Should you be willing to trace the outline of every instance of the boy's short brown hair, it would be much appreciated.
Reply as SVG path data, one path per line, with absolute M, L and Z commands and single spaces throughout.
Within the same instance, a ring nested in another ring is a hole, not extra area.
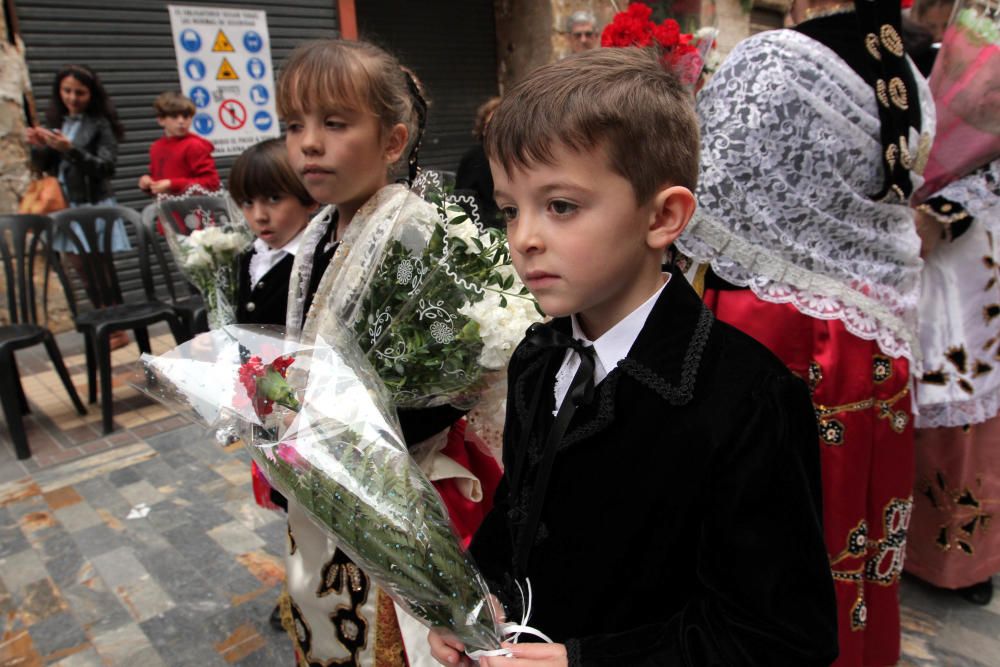
M 193 102 L 179 92 L 175 91 L 166 91 L 157 96 L 153 104 L 153 107 L 159 118 L 171 117 L 181 115 L 187 117 L 193 116 L 196 112 L 196 108 Z
M 682 186 L 694 191 L 697 181 L 699 150 L 699 131 L 691 92 L 682 85 L 676 76 L 664 70 L 653 50 L 634 47 L 590 50 L 537 69 L 508 93 L 494 113 L 485 134 L 484 147 L 489 159 L 498 162 L 508 171 L 513 167 L 526 167 L 533 163 L 551 164 L 553 143 L 560 143 L 576 151 L 586 151 L 601 147 L 605 149 L 612 169 L 632 184 L 638 202 L 644 202 L 665 184 Z
M 228 189 L 233 200 L 240 205 L 259 197 L 280 197 L 286 195 L 295 196 L 303 206 L 313 206 L 315 203 L 289 162 L 286 146 L 281 137 L 260 142 L 245 150 L 236 160 L 232 166 L 228 182 Z

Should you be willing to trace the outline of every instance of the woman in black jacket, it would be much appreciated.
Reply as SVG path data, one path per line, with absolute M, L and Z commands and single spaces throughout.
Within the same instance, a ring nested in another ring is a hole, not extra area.
M 110 180 L 115 171 L 119 142 L 124 136 L 123 126 L 97 74 L 84 65 L 68 65 L 58 72 L 54 80 L 52 95 L 46 115 L 47 127 L 31 127 L 26 130 L 26 138 L 31 147 L 32 162 L 37 170 L 58 177 L 67 202 L 71 208 L 88 205 L 116 205 Z M 66 237 L 55 237 L 52 248 L 64 252 L 63 258 L 85 280 L 76 247 Z M 113 222 L 110 251 L 115 252 L 130 249 L 123 220 L 118 219 Z M 128 341 L 122 331 L 111 343 L 116 348 Z M 98 235 L 102 237 L 106 222 L 98 219 Z M 112 304 L 94 304 L 99 307 Z

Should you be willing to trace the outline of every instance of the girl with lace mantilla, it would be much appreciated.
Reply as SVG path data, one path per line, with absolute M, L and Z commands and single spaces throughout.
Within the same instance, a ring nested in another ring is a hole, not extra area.
M 700 206 L 678 247 L 702 266 L 704 298 L 718 316 L 761 341 L 810 384 L 819 424 L 823 485 L 824 535 L 837 590 L 840 667 L 895 665 L 899 657 L 900 633 L 898 589 L 911 506 L 913 435 L 909 372 L 917 356 L 916 309 L 919 297 L 920 245 L 907 200 L 918 181 L 935 122 L 927 86 L 907 61 L 899 34 L 899 3 L 861 1 L 851 4 L 813 3 L 809 17 L 798 2 L 792 15 L 801 22 L 794 29 L 763 32 L 739 44 L 699 95 L 697 106 L 702 128 L 701 174 L 697 195 Z
M 410 194 L 408 186 L 389 183 L 396 166 L 404 155 L 414 177 L 419 140 L 426 120 L 426 105 L 412 76 L 384 50 L 363 42 L 321 40 L 301 45 L 288 59 L 278 83 L 278 111 L 286 122 L 289 159 L 313 199 L 327 206 L 309 223 L 301 241 L 309 248 L 328 235 L 337 246 L 325 272 L 311 262 L 309 253 L 297 254 L 291 271 L 286 328 L 300 331 L 304 343 L 335 334 L 341 326 L 333 312 L 331 287 L 349 255 L 363 253 L 379 241 L 382 225 L 400 215 L 421 215 L 431 221 L 436 213 L 431 205 Z M 384 667 L 434 665 L 426 644 L 426 629 L 402 611 L 337 546 L 337 540 L 310 521 L 302 508 L 289 499 L 287 593 L 282 600 L 283 621 L 292 638 L 300 666 L 360 665 Z M 404 438 L 442 495 L 463 536 L 469 539 L 489 504 L 499 471 L 457 410 L 446 406 L 400 414 Z M 307 299 L 316 285 L 311 306 Z

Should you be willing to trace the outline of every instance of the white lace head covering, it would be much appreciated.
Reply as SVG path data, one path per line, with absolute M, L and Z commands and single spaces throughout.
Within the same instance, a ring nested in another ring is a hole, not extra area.
M 904 203 L 872 200 L 883 184 L 879 113 L 871 87 L 828 47 L 791 29 L 760 33 L 739 44 L 699 95 L 697 106 L 702 132 L 698 210 L 678 244 L 683 252 L 699 262 L 708 263 L 721 278 L 740 286 L 748 286 L 761 299 L 776 303 L 791 303 L 800 311 L 816 318 L 841 320 L 853 335 L 877 342 L 886 355 L 914 360 L 919 354 L 915 325 L 919 297 L 920 245 L 909 207 Z M 914 171 L 920 172 L 933 136 L 934 114 L 927 83 L 918 76 L 923 134 L 910 133 L 909 145 L 920 147 Z

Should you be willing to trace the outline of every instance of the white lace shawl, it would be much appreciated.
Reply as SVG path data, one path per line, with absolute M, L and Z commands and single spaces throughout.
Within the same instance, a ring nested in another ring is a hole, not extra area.
M 876 202 L 870 198 L 882 185 L 880 125 L 873 89 L 828 47 L 791 29 L 761 33 L 741 42 L 699 95 L 697 108 L 702 130 L 698 210 L 678 244 L 683 253 L 702 263 L 710 262 L 714 271 L 726 281 L 749 288 L 765 302 L 790 303 L 809 317 L 841 320 L 853 335 L 876 342 L 887 356 L 914 359 L 920 355 L 916 335 L 916 313 L 919 296 L 920 246 L 910 209 L 903 203 Z M 934 112 L 927 83 L 917 75 L 923 130 L 921 137 L 912 132 L 908 145 L 921 148 L 915 169 L 920 172 L 933 136 Z M 915 188 L 922 181 L 914 175 Z

